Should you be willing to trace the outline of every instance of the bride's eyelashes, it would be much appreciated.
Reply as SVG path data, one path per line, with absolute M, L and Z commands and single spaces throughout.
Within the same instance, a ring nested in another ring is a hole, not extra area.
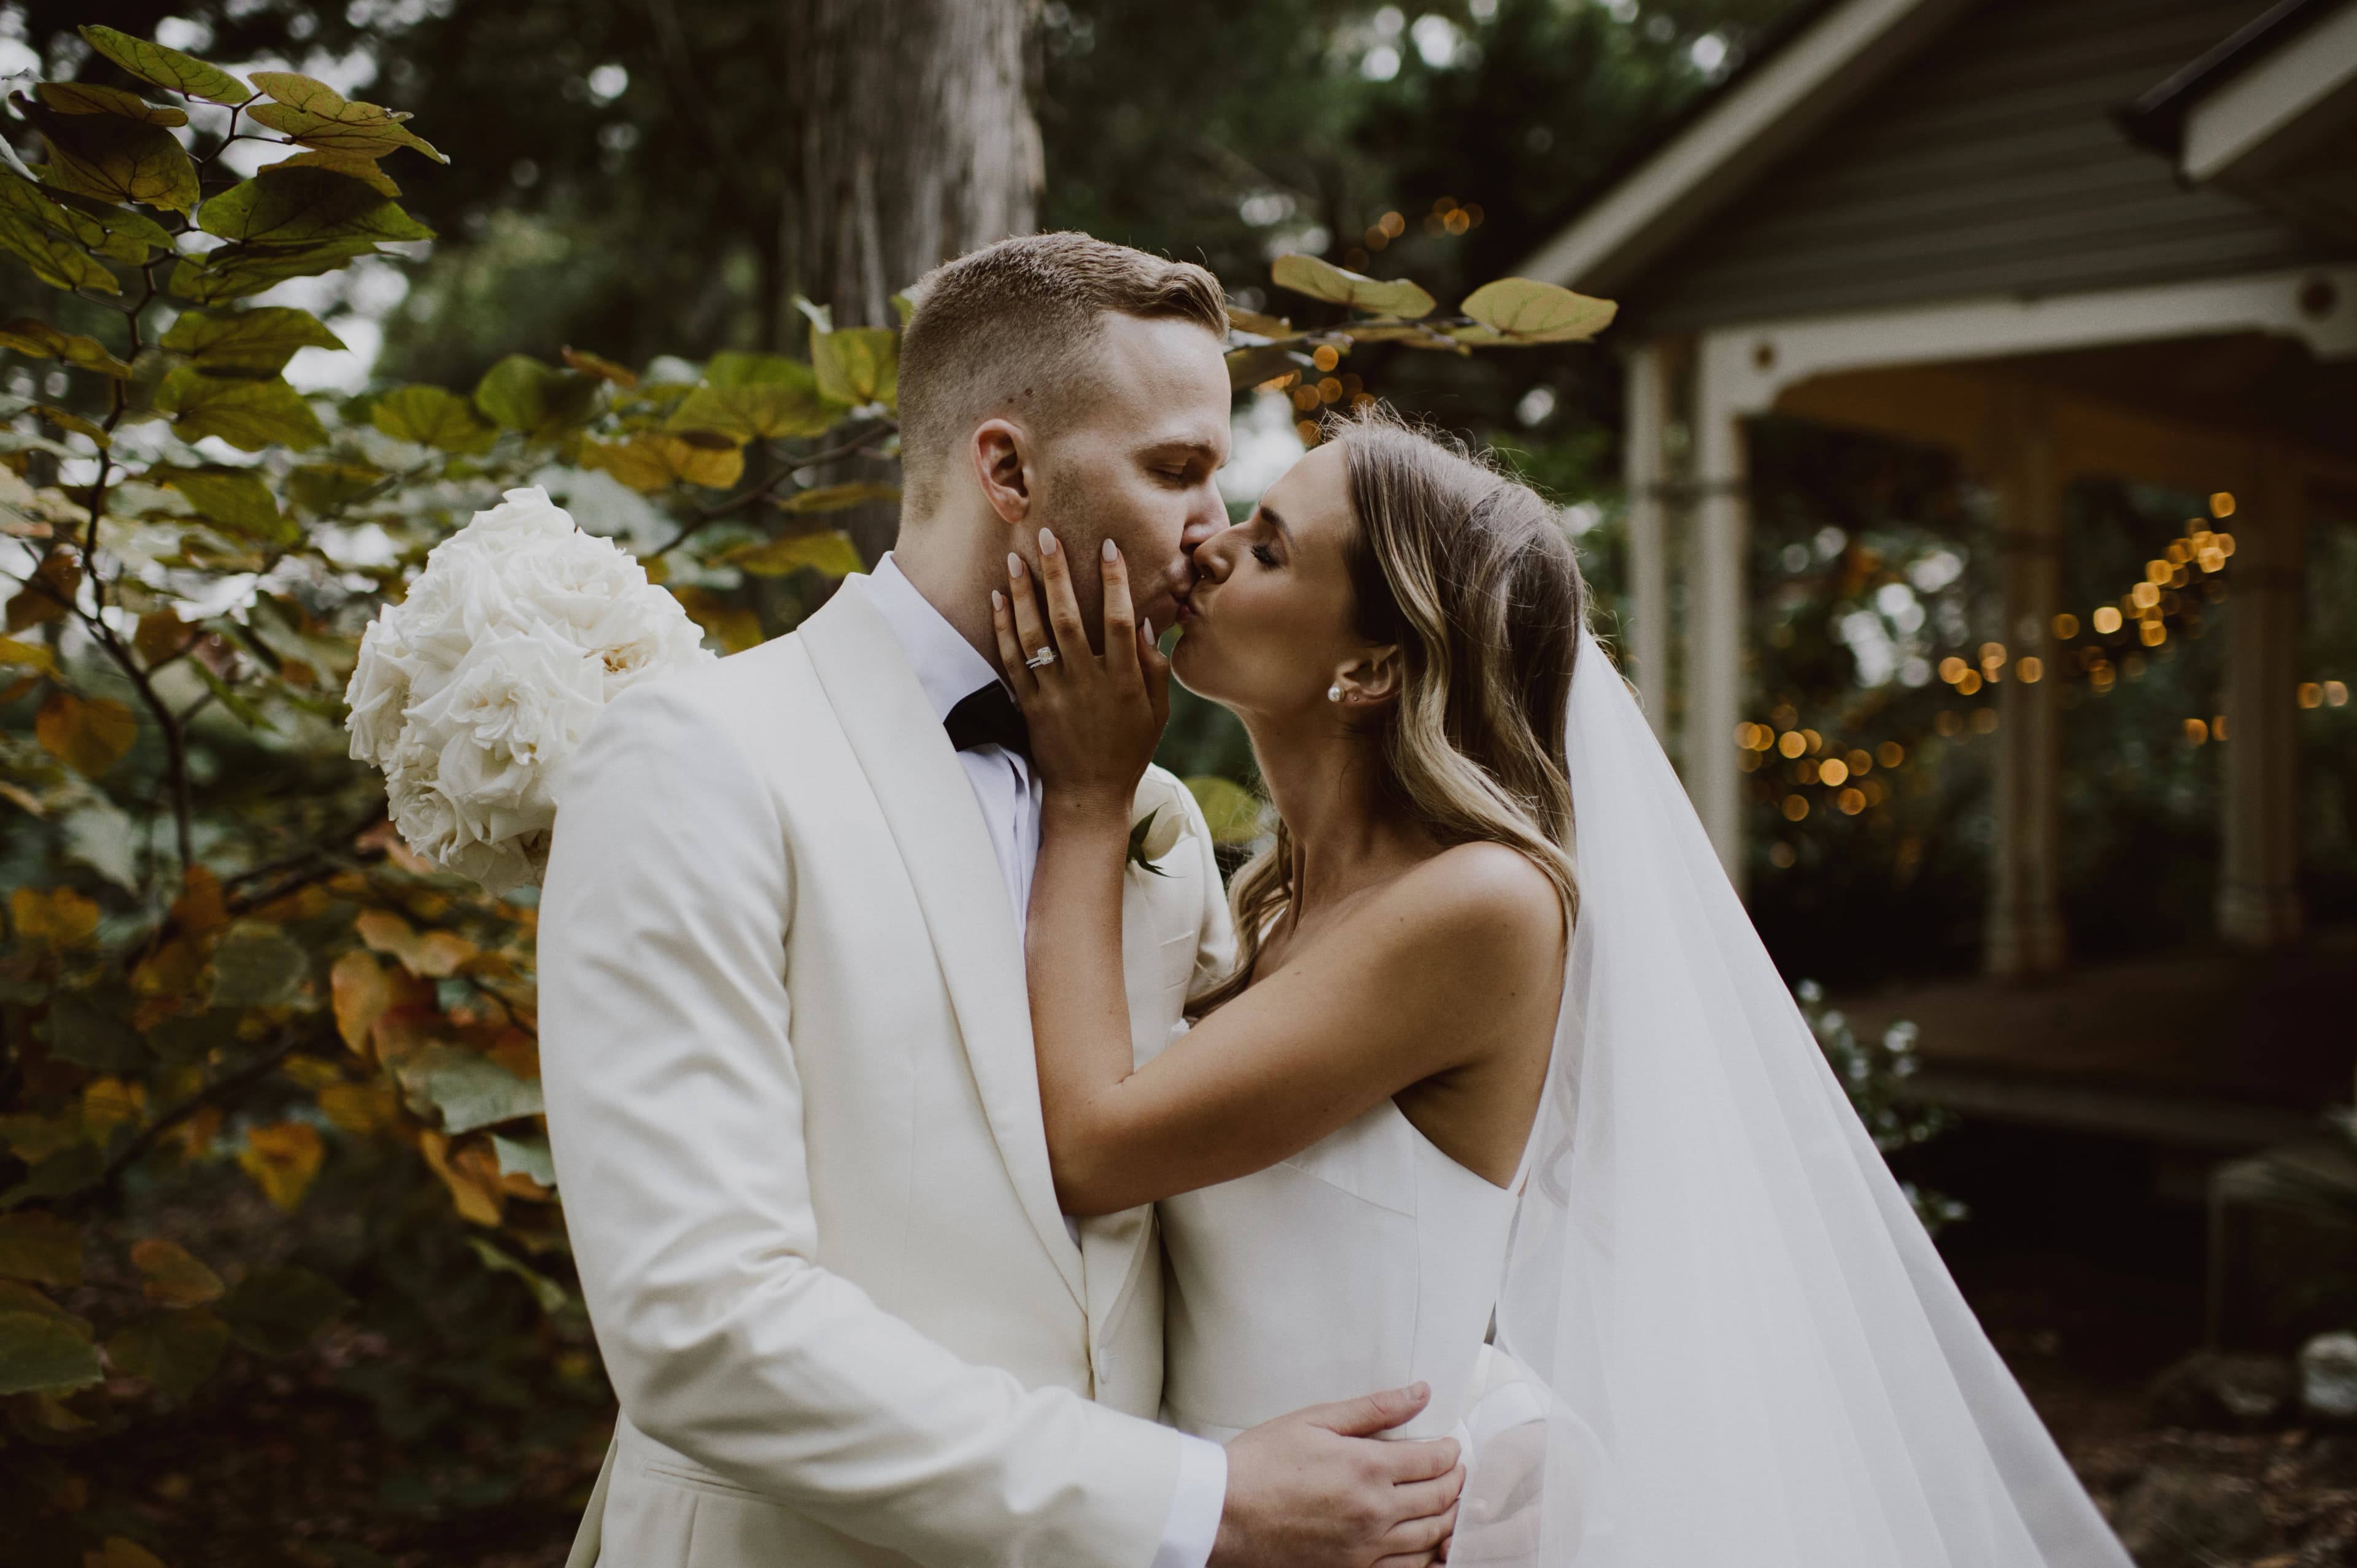
M 1256 562 L 1265 567 L 1275 568 L 1278 564 L 1275 552 L 1265 544 L 1255 544 L 1250 547 L 1250 553 Z

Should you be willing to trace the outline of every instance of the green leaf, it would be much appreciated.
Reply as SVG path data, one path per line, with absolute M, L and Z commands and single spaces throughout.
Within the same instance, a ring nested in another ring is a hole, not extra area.
M 445 1133 L 452 1135 L 544 1112 L 542 1085 L 521 1078 L 488 1058 L 469 1053 L 455 1053 L 427 1075 L 423 1085 L 425 1096 L 441 1112 Z
M 16 101 L 49 145 L 50 157 L 44 172 L 47 184 L 110 203 L 132 201 L 187 213 L 197 203 L 199 194 L 196 168 L 179 142 L 162 127 L 105 114 L 61 114 L 18 97 Z
M 208 102 L 230 106 L 243 103 L 253 96 L 252 89 L 231 73 L 185 53 L 102 26 L 82 26 L 77 30 L 94 48 L 135 78 Z
M 1231 845 L 1248 844 L 1259 836 L 1262 812 L 1261 801 L 1250 791 L 1224 777 L 1209 775 L 1190 777 L 1183 780 L 1202 811 L 1214 843 Z
M 185 257 L 177 263 L 169 280 L 170 292 L 199 305 L 214 305 L 260 293 L 291 278 L 316 275 L 341 269 L 357 257 L 375 252 L 374 241 L 353 239 L 289 246 L 231 244 L 199 257 Z
M 1146 846 L 1161 813 L 1161 808 L 1157 807 L 1145 817 L 1133 824 L 1128 836 L 1125 862 L 1157 876 L 1167 877 L 1169 874 L 1161 870 L 1147 854 Z
M 557 369 L 520 353 L 501 360 L 479 381 L 474 393 L 475 407 L 501 428 L 520 432 L 535 441 L 553 441 L 585 424 L 596 412 L 601 381 L 597 378 Z
M 310 966 L 307 953 L 299 944 L 273 929 L 248 928 L 231 930 L 215 950 L 212 961 L 213 981 L 211 1005 L 221 1007 L 264 1007 L 280 1005 L 295 998 L 308 977 Z
M 178 108 L 154 104 L 134 93 L 120 89 L 80 82 L 42 81 L 35 84 L 35 95 L 46 106 L 61 114 L 110 114 L 167 128 L 188 124 L 187 113 Z
M 468 400 L 443 388 L 428 385 L 416 385 L 394 389 L 376 399 L 370 416 L 376 429 L 391 436 L 460 455 L 479 455 L 489 451 L 497 440 L 499 428 L 481 418 Z
M 902 494 L 897 486 L 877 482 L 853 482 L 814 488 L 792 492 L 776 502 L 780 510 L 797 514 L 828 512 L 872 503 L 899 502 Z
M 0 1208 L 13 1208 L 27 1201 L 63 1198 L 95 1183 L 103 1172 L 104 1157 L 98 1146 L 86 1143 L 39 1163 L 26 1179 L 0 1197 Z
M 49 1316 L 24 1310 L 0 1311 L 0 1395 L 43 1391 L 62 1391 L 100 1382 L 105 1375 L 94 1348 L 69 1323 Z
M 1316 298 L 1383 316 L 1412 319 L 1429 314 L 1436 306 L 1432 296 L 1418 285 L 1406 280 L 1385 282 L 1344 270 L 1317 257 L 1297 253 L 1278 256 L 1272 269 L 1272 278 L 1279 286 Z
M 1307 355 L 1281 345 L 1272 344 L 1242 348 L 1228 351 L 1224 357 L 1232 390 L 1240 390 L 1254 386 L 1295 370 L 1306 370 L 1313 363 Z
M 354 1305 L 351 1298 L 333 1283 L 309 1270 L 293 1265 L 267 1265 L 255 1269 L 218 1305 L 217 1311 L 226 1320 L 237 1343 L 261 1355 L 278 1356 L 299 1349 L 336 1317 Z
M 102 449 L 111 446 L 113 440 L 103 427 L 79 414 L 49 404 L 37 403 L 29 405 L 26 412 L 47 421 L 64 431 L 86 436 Z
M 1293 327 L 1288 319 L 1245 309 L 1232 303 L 1225 307 L 1232 329 L 1268 338 L 1286 338 L 1293 335 Z
M 732 444 L 708 445 L 675 435 L 648 431 L 617 443 L 586 441 L 578 457 L 582 467 L 609 471 L 621 484 L 642 493 L 653 493 L 683 481 L 715 489 L 728 489 L 740 479 L 744 467 L 744 449 Z
M 59 995 L 49 1006 L 46 1022 L 51 1058 L 99 1071 L 119 1071 L 144 1067 L 149 1057 L 141 1036 L 128 1026 L 79 995 Z
M 205 202 L 198 225 L 205 231 L 230 240 L 281 246 L 361 240 L 385 242 L 431 239 L 434 232 L 368 186 L 330 169 L 289 166 L 274 166 Z
M 131 366 L 116 359 L 95 338 L 63 332 L 47 322 L 20 317 L 0 324 L 0 346 L 31 357 L 57 359 L 73 366 L 124 380 L 131 375 Z
M 316 168 L 327 170 L 367 184 L 385 197 L 397 199 L 402 193 L 399 185 L 371 158 L 344 152 L 314 149 L 296 154 L 269 166 L 273 168 Z
M 494 1132 L 491 1140 L 501 1175 L 522 1174 L 543 1187 L 554 1188 L 556 1181 L 552 1152 L 545 1137 L 534 1134 L 512 1137 Z
M 214 435 L 242 450 L 253 452 L 278 444 L 302 450 L 326 443 L 327 435 L 313 409 L 283 378 L 261 381 L 209 377 L 190 364 L 174 368 L 157 390 L 156 407 L 172 418 L 175 432 L 190 442 Z
M 856 545 L 845 532 L 825 531 L 751 542 L 725 551 L 716 559 L 757 576 L 780 576 L 807 567 L 836 579 L 865 569 Z
M 290 543 L 300 534 L 283 516 L 264 476 L 259 469 L 225 467 L 192 468 L 159 467 L 149 471 L 148 478 L 186 496 L 198 514 L 229 535 L 266 543 Z
M 291 307 L 271 306 L 230 313 L 186 312 L 160 338 L 161 347 L 189 358 L 199 371 L 212 376 L 257 379 L 275 376 L 298 349 L 307 347 L 343 350 L 347 346 L 309 312 Z
M 524 1283 L 544 1313 L 552 1314 L 561 1311 L 568 1302 L 567 1294 L 561 1285 L 515 1259 L 480 1237 L 469 1234 L 466 1239 L 468 1246 L 485 1265 L 495 1272 L 513 1275 Z
M 231 1338 L 230 1326 L 210 1311 L 200 1309 L 165 1312 L 116 1332 L 106 1340 L 106 1356 L 123 1371 L 156 1385 L 177 1401 L 183 1401 L 217 1369 Z
M 1458 332 L 1460 339 L 1477 343 L 1494 341 L 1523 344 L 1581 340 L 1592 338 L 1611 322 L 1617 312 L 1616 303 L 1587 296 L 1555 285 L 1527 278 L 1509 277 L 1484 285 L 1462 301 L 1461 311 L 1491 332 L 1495 337 Z
M 372 158 L 406 145 L 445 164 L 447 158 L 401 124 L 410 117 L 368 102 L 347 100 L 325 83 L 296 72 L 256 71 L 253 83 L 276 102 L 251 108 L 249 117 L 312 148 Z
M 76 242 L 45 222 L 30 217 L 5 199 L 5 193 L 16 182 L 13 177 L 0 178 L 0 246 L 24 260 L 40 281 L 53 287 L 69 290 L 85 289 L 110 295 L 120 294 L 120 285 L 111 272 Z
M 36 1211 L 0 1216 L 0 1276 L 54 1285 L 73 1285 L 81 1281 L 81 1240 L 80 1230 L 51 1213 Z
M 664 425 L 673 433 L 710 432 L 738 445 L 755 440 L 814 435 L 832 428 L 839 413 L 822 394 L 813 367 L 783 356 L 749 353 L 716 354 L 707 366 L 705 381 L 682 401 Z
M 171 237 L 152 220 L 133 210 L 78 194 L 40 186 L 12 172 L 0 170 L 0 234 L 17 231 L 22 243 L 10 245 L 24 254 L 27 246 L 47 255 L 64 241 L 110 259 L 135 265 L 146 262 L 153 253 L 171 249 Z M 113 292 L 113 275 L 106 274 L 106 291 Z M 87 257 L 77 265 L 87 267 Z
M 387 478 L 383 472 L 371 466 L 352 463 L 330 463 L 297 467 L 286 477 L 289 499 L 296 510 L 316 516 L 330 513 L 376 488 Z
M 820 395 L 837 403 L 856 406 L 879 402 L 890 407 L 897 400 L 897 335 L 888 328 L 866 328 L 825 331 L 813 330 L 811 337 L 812 364 Z

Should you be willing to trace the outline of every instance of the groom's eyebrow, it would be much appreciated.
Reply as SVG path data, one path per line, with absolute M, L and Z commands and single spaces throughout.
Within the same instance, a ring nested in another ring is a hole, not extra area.
M 1221 463 L 1221 452 L 1217 444 L 1209 440 L 1179 438 L 1157 443 L 1147 449 L 1152 455 L 1177 454 L 1182 453 L 1193 457 L 1200 457 L 1212 464 L 1216 467 Z

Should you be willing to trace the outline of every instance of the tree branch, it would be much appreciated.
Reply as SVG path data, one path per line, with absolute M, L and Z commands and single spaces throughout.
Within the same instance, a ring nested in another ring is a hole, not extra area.
M 895 422 L 880 419 L 856 436 L 815 454 L 781 460 L 776 470 L 753 489 L 701 510 L 693 521 L 682 525 L 672 539 L 652 553 L 658 557 L 676 548 L 708 524 L 748 510 L 767 499 L 798 469 L 825 465 L 859 453 L 899 427 Z
M 197 1091 L 141 1132 L 105 1165 L 96 1184 L 70 1197 L 69 1204 L 85 1203 L 108 1193 L 124 1172 L 156 1146 L 165 1135 L 203 1110 L 229 1099 L 265 1077 L 304 1044 L 305 1035 L 291 1030 L 268 1053 Z

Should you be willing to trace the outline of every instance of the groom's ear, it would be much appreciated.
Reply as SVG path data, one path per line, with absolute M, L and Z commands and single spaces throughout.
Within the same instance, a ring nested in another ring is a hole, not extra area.
M 1036 479 L 1027 431 L 1008 420 L 995 418 L 979 424 L 973 433 L 968 447 L 977 483 L 993 511 L 1006 524 L 1020 524 L 1029 520 L 1036 499 Z

